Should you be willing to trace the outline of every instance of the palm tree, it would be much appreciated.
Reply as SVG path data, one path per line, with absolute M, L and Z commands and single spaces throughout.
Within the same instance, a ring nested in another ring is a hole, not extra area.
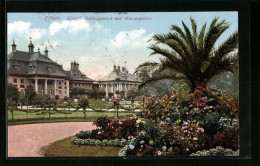
M 234 71 L 234 65 L 238 60 L 238 54 L 231 54 L 238 46 L 238 32 L 236 31 L 232 34 L 221 44 L 215 49 L 215 44 L 218 39 L 230 26 L 225 20 L 219 22 L 217 17 L 212 20 L 212 21 L 206 33 L 206 22 L 202 27 L 199 33 L 197 31 L 197 25 L 194 19 L 190 18 L 192 30 L 192 33 L 182 20 L 182 23 L 184 30 L 175 25 L 170 26 L 172 31 L 167 34 L 154 34 L 150 40 L 157 42 L 155 44 L 151 44 L 149 48 L 154 51 L 150 55 L 158 54 L 162 56 L 159 60 L 159 62 L 146 62 L 140 65 L 136 68 L 136 72 L 145 67 L 149 67 L 152 72 L 152 76 L 143 83 L 140 87 L 148 83 L 164 79 L 183 80 L 190 86 L 192 92 L 198 84 L 206 85 L 206 83 L 216 75 L 225 71 Z

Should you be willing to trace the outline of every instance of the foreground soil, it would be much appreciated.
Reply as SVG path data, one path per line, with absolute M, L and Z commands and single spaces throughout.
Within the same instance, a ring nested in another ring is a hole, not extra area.
M 47 148 L 45 152 L 45 157 L 106 157 L 117 156 L 119 151 L 122 148 L 120 147 L 110 147 L 94 146 L 76 145 L 72 143 L 71 142 L 72 137 L 68 137 L 66 138 L 53 143 L 49 146 Z
M 93 122 L 64 122 L 62 123 L 46 123 L 34 124 L 18 125 L 8 126 L 8 157 L 44 157 L 44 153 L 47 147 L 52 143 L 70 136 L 72 136 L 82 130 L 91 130 L 97 128 L 91 124 Z

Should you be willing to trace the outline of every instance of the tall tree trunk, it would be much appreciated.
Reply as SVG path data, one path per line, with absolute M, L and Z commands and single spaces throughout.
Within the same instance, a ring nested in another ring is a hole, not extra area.
M 86 112 L 85 108 L 83 108 L 84 118 L 85 120 L 86 118 Z
M 14 117 L 13 112 L 14 111 L 12 107 L 11 109 L 12 117 L 12 123 L 14 121 Z
M 118 105 L 116 106 L 117 112 L 117 121 L 119 118 L 118 115 L 119 117 L 118 113 L 119 109 Z
M 49 108 L 49 121 L 51 118 L 50 107 Z

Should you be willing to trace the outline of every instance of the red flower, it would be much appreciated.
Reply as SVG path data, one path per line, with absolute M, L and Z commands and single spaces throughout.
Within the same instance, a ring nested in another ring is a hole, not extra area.
M 153 150 L 153 147 L 148 145 L 145 145 L 146 148 L 151 150 L 152 148 Z

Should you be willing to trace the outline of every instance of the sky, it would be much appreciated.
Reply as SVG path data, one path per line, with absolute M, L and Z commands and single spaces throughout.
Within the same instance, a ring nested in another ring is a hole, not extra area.
M 71 61 L 78 61 L 80 70 L 92 79 L 98 80 L 105 76 L 111 72 L 114 64 L 127 67 L 130 73 L 133 73 L 136 67 L 140 64 L 146 61 L 158 61 L 159 55 L 149 56 L 152 51 L 148 48 L 152 41 L 148 42 L 153 34 L 164 34 L 170 32 L 170 26 L 174 24 L 182 27 L 182 20 L 190 28 L 190 17 L 194 18 L 198 26 L 197 29 L 200 30 L 205 22 L 208 28 L 214 17 L 219 17 L 219 21 L 224 19 L 230 24 L 230 28 L 226 30 L 216 43 L 217 46 L 231 35 L 234 31 L 238 30 L 238 16 L 237 12 L 133 12 L 126 13 L 8 13 L 7 20 L 7 37 L 8 53 L 11 53 L 11 45 L 14 39 L 17 46 L 17 50 L 28 51 L 28 46 L 31 36 L 35 52 L 39 48 L 42 55 L 47 45 L 49 52 L 49 57 L 54 61 L 63 65 L 64 70 L 69 70 Z

